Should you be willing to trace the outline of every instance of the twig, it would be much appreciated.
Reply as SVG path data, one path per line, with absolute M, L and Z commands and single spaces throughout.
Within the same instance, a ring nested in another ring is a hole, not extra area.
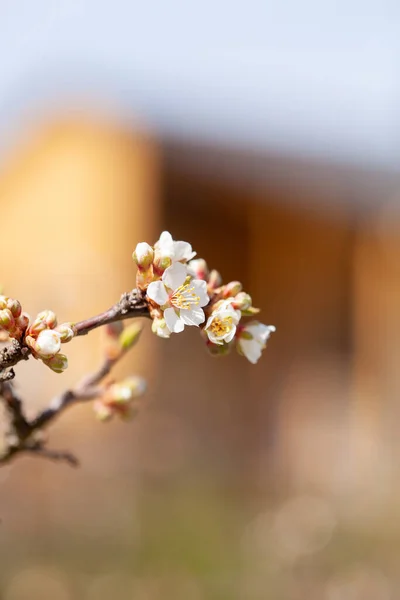
M 72 389 L 67 390 L 52 400 L 47 408 L 41 411 L 32 419 L 28 420 L 23 411 L 23 403 L 17 395 L 11 381 L 14 375 L 13 370 L 7 371 L 9 367 L 29 358 L 30 351 L 14 339 L 9 346 L 0 352 L 0 394 L 3 399 L 10 421 L 10 428 L 6 437 L 7 445 L 0 457 L 0 466 L 7 464 L 19 454 L 29 453 L 53 460 L 66 462 L 72 466 L 77 466 L 78 462 L 75 456 L 68 452 L 62 452 L 48 449 L 43 440 L 37 438 L 40 431 L 47 427 L 69 407 L 75 404 L 91 400 L 101 395 L 103 388 L 99 385 L 124 354 L 124 349 L 114 358 L 106 358 L 95 372 L 86 376 Z M 128 293 L 123 294 L 119 302 L 106 311 L 98 315 L 77 323 L 73 326 L 77 336 L 84 335 L 98 327 L 129 318 L 149 315 L 148 308 L 140 291 L 134 290 Z
M 149 313 L 148 306 L 144 299 L 143 293 L 139 290 L 135 289 L 122 295 L 120 300 L 106 311 L 95 316 L 79 322 L 73 325 L 76 336 L 86 335 L 95 328 L 115 322 L 136 317 L 148 317 Z M 0 351 L 0 381 L 10 379 L 14 376 L 5 375 L 5 370 L 14 366 L 22 360 L 28 360 L 31 354 L 30 349 L 22 344 L 18 340 L 12 339 L 11 343 Z

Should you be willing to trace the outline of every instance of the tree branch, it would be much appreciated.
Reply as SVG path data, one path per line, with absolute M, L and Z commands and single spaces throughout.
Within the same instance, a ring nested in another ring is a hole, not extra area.
M 23 403 L 17 395 L 11 381 L 14 375 L 13 369 L 7 370 L 11 366 L 29 358 L 30 350 L 22 345 L 16 340 L 12 340 L 11 344 L 0 352 L 0 393 L 9 416 L 10 428 L 6 436 L 6 446 L 0 457 L 0 466 L 8 463 L 20 454 L 28 453 L 54 460 L 66 462 L 73 466 L 77 466 L 78 462 L 76 458 L 68 452 L 50 450 L 46 447 L 46 443 L 40 436 L 40 432 L 47 427 L 69 407 L 75 404 L 95 399 L 101 395 L 105 388 L 99 385 L 125 353 L 123 349 L 113 358 L 106 357 L 96 371 L 86 376 L 72 389 L 67 390 L 52 400 L 47 408 L 41 411 L 32 419 L 28 420 L 23 411 Z M 76 336 L 85 335 L 94 329 L 114 322 L 141 316 L 149 316 L 149 311 L 142 292 L 138 290 L 123 294 L 120 301 L 103 313 L 77 323 L 73 325 Z
M 144 294 L 140 290 L 134 289 L 131 291 L 123 294 L 117 303 L 104 312 L 77 323 L 73 326 L 76 336 L 86 335 L 94 329 L 107 324 L 136 317 L 149 317 L 149 313 L 148 306 L 144 298 Z M 14 366 L 22 360 L 28 360 L 31 353 L 30 349 L 17 340 L 13 338 L 9 345 L 4 348 L 0 351 L 0 382 L 14 378 L 14 373 L 6 370 Z

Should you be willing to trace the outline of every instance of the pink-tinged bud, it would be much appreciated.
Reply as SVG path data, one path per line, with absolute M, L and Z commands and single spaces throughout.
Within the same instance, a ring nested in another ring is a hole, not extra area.
M 208 281 L 208 288 L 212 290 L 217 288 L 221 286 L 222 282 L 222 278 L 219 272 L 213 269 L 210 273 Z
M 59 333 L 60 337 L 61 343 L 66 343 L 70 341 L 71 341 L 74 336 L 74 332 L 72 328 L 72 324 L 70 323 L 63 323 L 56 327 L 55 331 Z
M 223 287 L 222 296 L 224 298 L 234 297 L 242 291 L 242 285 L 239 281 L 234 281 L 229 283 Z
M 11 312 L 14 317 L 14 318 L 18 318 L 21 314 L 22 308 L 20 303 L 17 299 L 8 298 L 7 301 L 7 307 Z
M 67 369 L 68 365 L 68 360 L 66 355 L 59 353 L 58 354 L 49 359 L 43 359 L 43 363 L 47 365 L 50 369 L 57 373 L 61 373 Z
M 135 262 L 140 269 L 148 269 L 152 263 L 154 258 L 154 250 L 150 245 L 145 242 L 142 242 L 137 244 L 136 248 L 132 255 L 132 257 Z
M 119 337 L 119 342 L 122 349 L 126 351 L 135 345 L 138 341 L 140 337 L 143 327 L 140 323 L 133 323 L 126 327 L 122 332 Z
M 0 327 L 7 330 L 7 331 L 12 332 L 15 326 L 15 320 L 10 310 L 6 308 L 0 310 Z
M 30 318 L 28 314 L 26 313 L 22 313 L 16 320 L 16 325 L 21 331 L 25 331 L 29 324 Z
M 52 329 L 57 326 L 57 318 L 54 312 L 50 310 L 45 310 L 43 311 L 42 311 L 37 315 L 36 320 L 43 320 L 48 328 Z
M 206 261 L 203 259 L 196 259 L 191 261 L 187 264 L 188 272 L 193 278 L 207 281 L 209 276 L 209 270 Z
M 34 352 L 37 357 L 47 360 L 53 357 L 60 351 L 61 345 L 60 333 L 50 329 L 45 330 L 40 332 L 38 336 L 34 345 Z
M 37 336 L 41 332 L 45 330 L 54 328 L 57 324 L 57 320 L 56 316 L 54 312 L 50 310 L 45 310 L 40 312 L 35 319 L 32 324 L 29 328 L 29 335 Z
M 250 295 L 244 292 L 239 292 L 235 297 L 232 302 L 232 305 L 234 309 L 239 310 L 246 310 L 250 308 L 252 303 L 252 299 L 251 299 Z

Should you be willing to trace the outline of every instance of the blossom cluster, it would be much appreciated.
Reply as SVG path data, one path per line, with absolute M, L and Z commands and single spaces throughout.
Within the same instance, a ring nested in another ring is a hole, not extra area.
M 17 340 L 28 347 L 34 357 L 40 360 L 55 372 L 60 373 L 64 371 L 68 365 L 67 357 L 60 352 L 62 343 L 68 342 L 75 336 L 71 323 L 57 324 L 57 318 L 53 311 L 47 310 L 40 312 L 32 322 L 28 314 L 23 312 L 19 301 L 2 295 L 0 299 L 0 331 L 3 341 L 7 338 L 12 338 Z
M 199 328 L 210 352 L 217 355 L 227 354 L 235 344 L 238 352 L 254 364 L 258 361 L 271 333 L 275 331 L 275 327 L 266 325 L 254 320 L 247 323 L 242 323 L 242 317 L 252 317 L 260 311 L 253 307 L 251 297 L 243 290 L 240 282 L 234 281 L 223 285 L 221 276 L 217 271 L 209 269 L 204 259 L 194 259 L 196 254 L 189 243 L 174 240 L 169 232 L 164 231 L 153 247 L 145 242 L 138 243 L 132 256 L 138 267 L 136 286 L 146 293 L 154 333 L 163 338 L 169 338 L 172 333 L 181 333 L 186 326 L 195 326 Z

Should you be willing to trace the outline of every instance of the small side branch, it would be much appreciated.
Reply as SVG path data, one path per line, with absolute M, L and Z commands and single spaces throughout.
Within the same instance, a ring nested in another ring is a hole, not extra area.
M 6 436 L 6 446 L 0 457 L 0 466 L 8 463 L 20 454 L 32 454 L 53 460 L 66 462 L 72 466 L 77 466 L 78 462 L 75 456 L 68 452 L 62 452 L 48 449 L 41 433 L 46 428 L 68 408 L 76 404 L 92 400 L 101 396 L 105 388 L 101 384 L 124 354 L 126 350 L 122 349 L 114 358 L 106 357 L 96 371 L 86 376 L 73 388 L 65 391 L 60 395 L 54 398 L 46 408 L 38 413 L 33 419 L 28 420 L 23 409 L 23 403 L 16 393 L 11 381 L 14 375 L 13 369 L 9 368 L 22 360 L 29 358 L 30 350 L 24 347 L 16 340 L 12 340 L 11 344 L 0 352 L 0 395 L 3 400 L 9 419 L 10 428 Z M 148 316 L 148 307 L 141 292 L 136 289 L 128 293 L 123 294 L 119 302 L 105 312 L 78 323 L 73 326 L 77 336 L 86 335 L 95 328 L 115 322 L 138 316 Z

